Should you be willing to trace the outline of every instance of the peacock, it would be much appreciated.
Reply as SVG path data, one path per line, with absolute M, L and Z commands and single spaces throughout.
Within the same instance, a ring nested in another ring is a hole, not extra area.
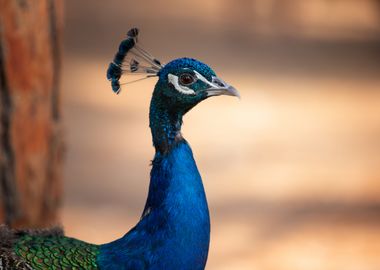
M 61 229 L 31 230 L 14 230 L 4 225 L 0 227 L 0 270 L 7 269 L 17 270 L 26 269 L 84 269 L 131 270 L 201 270 L 205 268 L 208 255 L 210 236 L 210 220 L 208 206 L 201 177 L 188 142 L 182 137 L 181 130 L 184 115 L 200 102 L 210 97 L 222 95 L 239 96 L 237 90 L 220 79 L 208 65 L 191 58 L 178 58 L 164 65 L 142 48 L 138 41 L 138 29 L 134 28 L 128 31 L 126 39 L 122 41 L 116 54 L 107 71 L 107 77 L 111 82 L 111 86 L 114 92 L 119 93 L 123 84 L 120 80 L 131 75 L 143 76 L 132 81 L 153 77 L 158 77 L 150 103 L 149 122 L 155 150 L 150 176 L 150 184 L 146 202 L 140 221 L 121 238 L 106 244 L 96 245 L 65 236 Z

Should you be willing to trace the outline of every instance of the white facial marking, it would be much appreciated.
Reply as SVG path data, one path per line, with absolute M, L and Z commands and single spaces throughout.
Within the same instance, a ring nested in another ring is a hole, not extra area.
M 203 81 L 205 83 L 211 87 L 217 87 L 217 86 L 213 84 L 213 83 L 209 81 L 203 76 L 198 72 L 194 70 L 194 72 L 199 80 Z
M 147 209 L 146 210 L 143 214 L 142 218 L 143 218 L 150 214 L 151 212 L 151 207 L 150 207 Z
M 189 95 L 195 95 L 195 91 L 194 90 L 189 88 L 185 86 L 180 85 L 178 81 L 178 76 L 176 76 L 172 74 L 169 73 L 168 76 L 168 81 L 172 84 L 173 84 L 176 90 L 184 94 Z
M 214 76 L 212 76 L 212 82 L 208 81 L 206 78 L 196 71 L 194 69 L 195 75 L 196 73 L 197 78 L 205 83 L 210 86 L 209 90 L 214 90 L 213 92 L 209 92 L 208 91 L 207 96 L 211 96 L 215 95 L 221 91 L 222 89 L 220 88 L 226 88 L 224 87 L 228 86 L 225 82 L 218 78 Z M 214 81 L 214 80 L 220 83 L 216 84 Z M 220 85 L 221 84 L 223 85 Z

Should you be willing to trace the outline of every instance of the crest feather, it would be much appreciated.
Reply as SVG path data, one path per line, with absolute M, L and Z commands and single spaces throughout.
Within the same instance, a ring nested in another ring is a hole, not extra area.
M 120 91 L 120 86 L 152 77 L 156 76 L 163 66 L 160 61 L 155 58 L 149 53 L 138 45 L 138 38 L 139 30 L 136 28 L 131 28 L 127 34 L 127 38 L 120 43 L 118 51 L 115 55 L 113 61 L 109 65 L 107 72 L 107 79 L 111 81 L 112 90 L 118 94 Z M 120 78 L 125 74 L 126 76 L 131 75 L 138 75 L 141 77 L 130 81 L 120 82 Z

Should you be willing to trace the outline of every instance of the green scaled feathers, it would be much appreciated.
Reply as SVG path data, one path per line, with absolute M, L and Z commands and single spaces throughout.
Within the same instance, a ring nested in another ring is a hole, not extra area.
M 97 255 L 99 253 L 99 249 L 97 245 L 94 245 L 71 238 L 66 237 L 46 236 L 34 236 L 26 235 L 18 240 L 14 247 L 14 250 L 17 255 L 21 257 L 35 270 L 55 270 L 66 269 L 75 270 L 84 269 L 93 270 L 98 269 L 96 261 Z

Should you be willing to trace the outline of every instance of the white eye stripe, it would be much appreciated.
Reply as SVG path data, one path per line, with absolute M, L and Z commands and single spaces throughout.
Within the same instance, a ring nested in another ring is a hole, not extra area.
M 176 76 L 172 74 L 169 73 L 168 76 L 168 81 L 174 86 L 176 90 L 184 94 L 189 95 L 195 95 L 195 91 L 194 90 L 189 88 L 185 86 L 180 85 L 179 82 L 178 76 Z
M 209 81 L 203 76 L 198 72 L 194 70 L 194 72 L 197 78 L 208 85 L 212 87 L 218 87 Z

